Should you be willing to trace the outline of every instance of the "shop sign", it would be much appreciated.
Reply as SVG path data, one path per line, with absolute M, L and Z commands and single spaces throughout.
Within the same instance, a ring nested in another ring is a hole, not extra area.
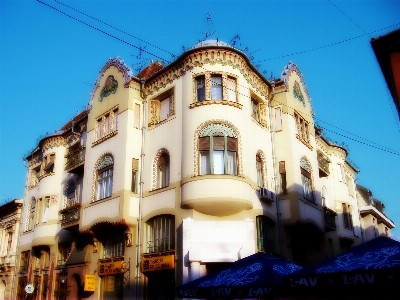
M 111 262 L 103 263 L 99 264 L 98 269 L 98 274 L 99 276 L 106 275 L 118 274 L 123 272 L 123 267 L 124 261 L 114 261 L 116 262 Z
M 86 274 L 84 277 L 84 291 L 95 291 L 96 283 L 96 275 L 92 274 Z
M 174 255 L 167 255 L 163 256 L 160 256 L 148 258 L 143 258 L 141 262 L 141 271 L 144 272 L 154 271 L 163 270 L 174 269 L 175 266 L 174 263 L 175 262 Z

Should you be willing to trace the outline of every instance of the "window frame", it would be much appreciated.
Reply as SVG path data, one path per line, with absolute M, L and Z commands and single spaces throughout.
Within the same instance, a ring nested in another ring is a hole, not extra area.
M 213 101 L 216 103 L 220 103 L 226 101 L 234 103 L 238 103 L 238 79 L 236 75 L 229 73 L 225 72 L 213 71 L 209 71 L 193 76 L 193 103 L 201 103 L 205 101 Z
M 317 202 L 316 201 L 314 193 L 313 185 L 312 170 L 310 165 L 308 161 L 304 158 L 303 157 L 300 161 L 300 173 L 302 184 L 303 195 L 304 199 L 305 199 L 313 203 Z
M 175 216 L 166 214 L 167 215 L 159 215 L 154 217 L 150 219 L 146 222 L 146 249 L 147 253 L 158 253 L 166 251 L 170 251 L 175 250 Z
M 310 142 L 309 122 L 308 122 L 296 111 L 294 112 L 295 124 L 296 122 L 297 137 L 301 140 L 308 145 Z
M 256 225 L 257 245 L 257 249 L 258 251 L 262 251 L 268 253 L 275 253 L 275 230 L 276 224 L 273 220 L 266 216 L 261 215 L 263 216 L 257 216 L 256 219 Z
M 171 87 L 149 100 L 148 106 L 149 110 L 148 123 L 149 126 L 155 126 L 167 122 L 171 117 L 175 115 L 175 103 L 174 105 L 175 97 L 175 87 Z M 163 107 L 167 107 L 167 110 L 162 110 Z
M 170 182 L 170 158 L 168 153 L 163 153 L 158 157 L 157 166 L 157 188 L 164 188 L 169 186 Z
M 108 198 L 112 196 L 113 186 L 114 163 L 114 159 L 112 155 L 108 154 L 99 159 L 98 164 L 96 165 L 95 188 L 95 194 L 94 201 L 99 201 Z M 103 192 L 105 193 L 101 193 L 101 188 L 107 189 L 108 190 Z M 99 178 L 99 176 L 104 174 L 105 177 Z M 106 180 L 108 180 L 108 186 L 103 185 L 107 184 Z M 102 166 L 103 162 L 106 165 Z M 108 174 L 104 173 L 108 172 Z
M 115 106 L 104 113 L 95 119 L 94 141 L 92 145 L 93 146 L 117 134 L 118 132 L 118 116 L 119 112 L 118 111 L 119 107 Z

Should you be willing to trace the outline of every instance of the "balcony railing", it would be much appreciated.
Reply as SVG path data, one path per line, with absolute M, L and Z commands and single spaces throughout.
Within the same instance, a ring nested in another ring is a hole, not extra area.
M 160 239 L 152 241 L 148 241 L 147 244 L 147 249 L 148 253 L 152 253 L 159 252 L 174 250 L 175 249 L 175 245 L 174 238 L 163 238 L 165 239 Z
M 336 229 L 336 222 L 335 218 L 337 214 L 336 212 L 326 207 L 324 207 L 324 213 L 325 227 L 326 231 L 335 231 Z
M 318 150 L 317 156 L 320 173 L 320 177 L 325 177 L 329 175 L 330 174 L 329 169 L 330 160 L 322 153 L 319 151 Z
M 63 226 L 73 223 L 79 220 L 80 214 L 80 204 L 79 206 L 75 206 L 64 208 L 64 209 L 60 211 L 61 216 L 61 220 L 60 221 Z
M 64 157 L 66 158 L 65 171 L 69 172 L 83 165 L 85 160 L 85 147 L 81 146 L 81 147 L 74 149 L 69 149 L 69 153 Z

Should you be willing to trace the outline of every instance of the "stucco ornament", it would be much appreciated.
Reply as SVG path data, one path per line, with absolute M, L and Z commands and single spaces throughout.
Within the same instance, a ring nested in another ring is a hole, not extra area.
M 113 75 L 109 75 L 107 78 L 103 88 L 102 89 L 99 96 L 99 102 L 102 102 L 103 99 L 111 94 L 115 94 L 117 90 L 118 86 L 118 82 L 115 79 Z

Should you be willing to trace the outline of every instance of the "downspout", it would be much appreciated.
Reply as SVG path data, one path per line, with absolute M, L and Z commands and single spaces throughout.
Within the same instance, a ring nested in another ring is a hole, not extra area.
M 136 276 L 136 299 L 139 300 L 141 299 L 140 294 L 140 283 L 141 275 L 140 268 L 141 250 L 142 244 L 141 246 L 142 224 L 142 213 L 143 191 L 143 183 L 144 185 L 143 176 L 144 165 L 145 147 L 144 149 L 145 144 L 146 122 L 146 114 L 147 100 L 146 96 L 144 92 L 144 85 L 145 81 L 143 79 L 141 82 L 140 94 L 143 101 L 143 108 L 142 129 L 141 127 L 142 133 L 142 142 L 140 158 L 141 162 L 140 167 L 140 172 L 139 195 L 139 206 L 138 227 L 137 250 Z
M 273 171 L 273 177 L 275 197 L 277 216 L 278 237 L 279 241 L 279 255 L 283 256 L 283 242 L 282 235 L 281 220 L 280 205 L 278 191 L 277 175 L 276 160 L 274 142 L 274 136 L 275 128 L 272 128 L 272 110 L 271 103 L 275 95 L 275 83 L 273 80 L 271 83 L 272 87 L 272 91 L 269 97 L 268 109 L 269 115 L 269 119 L 271 123 L 271 136 L 270 134 L 271 140 L 272 153 Z

